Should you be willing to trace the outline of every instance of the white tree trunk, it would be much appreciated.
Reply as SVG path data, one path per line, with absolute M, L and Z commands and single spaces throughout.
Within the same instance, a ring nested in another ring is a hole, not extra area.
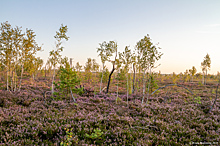
M 16 79 L 17 77 L 16 68 L 15 66 L 15 70 L 14 81 L 14 90 L 15 92 L 17 87 L 16 86 L 17 82 Z
M 54 65 L 54 70 L 52 80 L 52 95 L 53 97 L 54 89 L 54 85 L 53 85 L 55 74 L 55 67 Z
M 71 95 L 73 99 L 74 102 L 76 102 L 76 101 L 73 95 L 71 87 L 69 87 L 70 91 L 71 91 Z
M 128 92 L 129 89 L 128 80 L 128 71 L 127 74 L 127 106 L 128 104 L 128 94 L 129 90 Z
M 13 68 L 11 71 L 11 91 L 13 91 L 13 81 L 14 83 L 13 74 Z
M 100 94 L 101 92 L 102 82 L 104 69 L 104 62 L 103 64 L 102 75 L 101 79 L 100 88 Z
M 118 89 L 119 79 L 117 77 L 117 99 L 118 97 Z M 117 72 L 117 74 L 118 74 L 118 73 Z
M 8 82 L 8 66 L 7 68 L 7 87 L 6 87 L 8 92 L 9 89 L 8 86 L 9 83 Z
M 22 78 L 23 76 L 23 64 L 21 65 L 22 69 L 21 76 L 19 87 L 19 90 L 20 92 Z
M 148 104 L 149 92 L 151 81 L 151 70 L 150 68 L 149 79 L 150 77 L 148 84 L 148 89 L 147 100 L 146 104 L 147 102 Z
M 202 82 L 204 86 L 204 73 L 203 71 L 203 75 Z
M 143 76 L 143 93 L 142 104 L 143 104 L 145 96 L 145 71 L 144 69 Z

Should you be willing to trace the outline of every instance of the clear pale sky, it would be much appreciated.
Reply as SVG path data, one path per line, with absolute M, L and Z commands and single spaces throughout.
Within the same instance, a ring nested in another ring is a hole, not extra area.
M 208 73 L 216 74 L 220 69 L 220 0 L 0 0 L 1 9 L 0 10 L 0 23 L 7 21 L 13 26 L 22 26 L 24 32 L 26 28 L 32 29 L 36 34 L 36 40 L 39 45 L 43 44 L 44 51 L 37 54 L 46 61 L 49 55 L 49 51 L 55 48 L 55 39 L 53 37 L 58 30 L 62 23 L 68 26 L 68 31 L 67 35 L 70 37 L 69 41 L 63 43 L 64 49 L 62 56 L 74 58 L 74 65 L 78 60 L 83 66 L 88 58 L 95 58 L 100 65 L 101 62 L 96 50 L 103 41 L 108 41 L 112 40 L 117 41 L 119 51 L 123 51 L 126 45 L 129 45 L 132 50 L 137 42 L 146 35 L 149 34 L 155 44 L 159 42 L 159 46 L 164 54 L 161 59 L 157 64 L 161 64 L 155 71 L 160 71 L 163 73 L 180 73 L 195 66 L 198 72 L 201 72 L 201 63 L 208 52 L 211 58 L 211 69 Z M 109 69 L 112 69 L 109 63 Z

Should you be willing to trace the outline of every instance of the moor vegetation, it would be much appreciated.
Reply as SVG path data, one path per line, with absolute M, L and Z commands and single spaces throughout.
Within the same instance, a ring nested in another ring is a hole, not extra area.
M 68 41 L 67 30 L 67 26 L 62 25 L 54 37 L 56 41 L 56 45 L 55 50 L 50 51 L 48 59 L 45 64 L 40 57 L 36 57 L 36 53 L 42 50 L 35 41 L 35 33 L 29 28 L 24 34 L 19 26 L 14 28 L 7 22 L 1 23 L 0 34 L 0 130 L 0 145 L 111 145 L 179 145 L 202 144 L 219 145 L 220 136 L 220 119 L 219 80 L 220 74 L 214 75 L 207 74 L 211 64 L 210 56 L 207 54 L 201 64 L 202 69 L 202 73 L 198 73 L 195 67 L 179 74 L 163 74 L 154 72 L 154 68 L 158 67 L 157 62 L 163 55 L 158 46 L 153 44 L 149 35 L 144 36 L 144 38 L 137 42 L 136 47 L 132 51 L 128 45 L 122 52 L 119 52 L 116 41 L 112 41 L 100 43 L 96 51 L 101 60 L 102 65 L 100 66 L 95 59 L 89 58 L 84 66 L 77 62 L 75 66 L 72 63 L 72 58 L 62 57 L 61 53 L 64 49 L 62 46 L 62 40 Z M 105 64 L 109 62 L 113 65 L 110 72 Z

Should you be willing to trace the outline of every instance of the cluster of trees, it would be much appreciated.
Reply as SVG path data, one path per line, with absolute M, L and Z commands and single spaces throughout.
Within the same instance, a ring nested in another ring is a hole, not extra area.
M 173 71 L 172 79 L 174 84 L 175 84 L 178 78 L 183 78 L 181 79 L 185 82 L 191 81 L 192 83 L 195 75 L 198 77 L 201 77 L 202 76 L 202 84 L 206 85 L 206 81 L 208 74 L 208 70 L 210 70 L 211 64 L 211 60 L 209 54 L 207 54 L 204 58 L 202 62 L 201 61 L 202 74 L 201 73 L 197 73 L 197 70 L 194 65 L 192 68 L 192 69 L 187 70 L 183 73 L 181 73 L 178 75 L 176 75 Z
M 42 48 L 37 45 L 35 38 L 36 36 L 33 30 L 29 29 L 26 29 L 26 32 L 22 32 L 21 27 L 17 27 L 13 28 L 8 22 L 3 22 L 5 23 L 1 23 L 0 44 L 0 50 L 1 68 L 6 71 L 6 76 L 7 90 L 19 90 L 21 86 L 22 78 L 24 72 L 28 73 L 34 79 L 37 72 L 41 70 L 42 72 L 43 60 L 36 56 L 37 51 L 42 51 Z M 117 75 L 120 79 L 123 75 L 127 80 L 127 96 L 128 94 L 130 72 L 133 72 L 133 84 L 132 91 L 134 94 L 135 88 L 135 84 L 139 84 L 137 80 L 135 80 L 136 73 L 142 74 L 143 92 L 143 101 L 145 96 L 146 84 L 146 78 L 148 85 L 148 93 L 150 88 L 149 84 L 151 79 L 152 79 L 151 74 L 152 70 L 155 66 L 156 61 L 161 58 L 162 54 L 159 50 L 160 48 L 153 44 L 148 34 L 137 43 L 135 49 L 132 51 L 127 45 L 123 52 L 118 52 L 117 42 L 113 41 L 105 42 L 98 44 L 101 46 L 97 50 L 98 54 L 101 58 L 102 66 L 102 70 L 100 88 L 101 93 L 103 78 L 103 74 L 108 71 L 104 63 L 108 62 L 112 63 L 112 70 L 108 74 L 108 80 L 107 84 L 106 93 L 108 93 L 112 76 L 117 69 Z M 72 61 L 70 61 L 71 66 L 63 65 L 68 63 L 68 57 L 62 58 L 61 53 L 63 51 L 62 40 L 68 41 L 69 37 L 66 35 L 68 28 L 62 24 L 54 37 L 56 41 L 56 48 L 49 53 L 49 57 L 45 66 L 45 78 L 47 70 L 51 72 L 52 80 L 52 95 L 54 92 L 54 83 L 58 65 L 60 65 L 59 69 L 61 72 L 65 72 L 61 67 L 65 68 L 67 66 L 73 70 Z M 84 68 L 86 80 L 90 83 L 92 73 L 95 72 L 95 77 L 97 72 L 99 72 L 99 66 L 95 59 L 88 58 Z M 75 71 L 77 72 L 79 77 L 81 74 L 82 66 L 77 62 L 75 67 Z M 20 82 L 18 89 L 18 78 Z
M 143 95 L 142 104 L 144 101 L 146 90 L 146 80 L 147 78 L 148 89 L 147 87 L 148 92 L 147 92 L 149 97 L 149 95 L 150 83 L 152 78 L 151 77 L 152 70 L 156 67 L 155 65 L 158 60 L 160 59 L 163 54 L 159 51 L 160 48 L 153 44 L 151 39 L 149 35 L 147 35 L 137 43 L 135 48 L 132 52 L 129 48 L 129 46 L 126 46 L 124 51 L 120 53 L 120 52 L 117 51 L 117 43 L 113 41 L 108 42 L 108 43 L 104 41 L 103 43 L 99 44 L 100 46 L 97 50 L 98 53 L 101 58 L 103 69 L 102 69 L 104 72 L 104 66 L 106 61 L 111 62 L 113 67 L 112 66 L 112 70 L 109 75 L 109 78 L 107 86 L 106 93 L 108 93 L 112 74 L 116 70 L 118 70 L 117 74 L 118 73 L 123 70 L 126 74 L 127 82 L 127 98 L 128 96 L 128 89 L 129 87 L 128 82 L 129 72 L 131 72 L 132 71 L 131 66 L 133 66 L 133 87 L 132 92 L 134 92 L 135 88 L 135 76 L 137 72 L 142 75 L 143 79 L 142 78 L 143 88 Z M 110 60 L 110 56 L 111 58 L 115 52 L 114 60 Z M 102 81 L 102 77 L 101 79 L 100 88 L 100 93 L 101 91 Z M 146 75 L 147 72 L 147 77 Z M 147 99 L 148 101 L 148 96 Z
M 62 24 L 54 37 L 56 41 L 56 48 L 49 53 L 49 56 L 44 69 L 42 68 L 43 64 L 43 60 L 39 57 L 36 57 L 36 53 L 43 50 L 35 41 L 36 36 L 33 30 L 27 29 L 23 33 L 21 27 L 16 26 L 14 29 L 8 22 L 1 23 L 0 34 L 0 66 L 3 72 L 5 70 L 5 77 L 7 86 L 7 90 L 11 90 L 13 91 L 20 90 L 23 74 L 28 73 L 33 80 L 39 71 L 44 71 L 46 77 L 48 71 L 52 81 L 51 85 L 52 89 L 52 96 L 54 93 L 54 83 L 58 89 L 61 84 L 66 88 L 65 92 L 75 92 L 74 86 L 79 83 L 83 79 L 90 84 L 94 73 L 96 78 L 99 72 L 100 82 L 99 92 L 102 93 L 103 83 L 107 81 L 106 93 L 110 92 L 109 91 L 112 75 L 114 74 L 117 81 L 117 95 L 118 93 L 119 80 L 126 80 L 127 98 L 129 93 L 133 93 L 137 90 L 142 90 L 142 96 L 143 94 L 142 103 L 145 101 L 145 95 L 147 92 L 147 100 L 148 102 L 149 92 L 155 84 L 153 69 L 157 67 L 156 63 L 161 57 L 163 55 L 160 51 L 158 44 L 154 45 L 149 35 L 144 36 L 141 40 L 137 42 L 134 49 L 130 49 L 130 46 L 125 46 L 124 52 L 119 52 L 117 42 L 113 41 L 105 42 L 100 43 L 97 49 L 98 56 L 100 57 L 102 65 L 100 67 L 96 60 L 89 57 L 84 67 L 77 62 L 75 66 L 72 66 L 72 57 L 70 60 L 66 57 L 62 58 L 61 53 L 63 51 L 62 40 L 68 41 L 69 37 L 66 35 L 68 28 Z M 182 77 L 183 81 L 193 81 L 197 71 L 194 65 L 191 69 L 187 70 L 183 73 L 177 75 L 173 72 L 172 79 L 175 84 L 179 76 Z M 203 84 L 206 84 L 207 73 L 210 68 L 211 62 L 209 54 L 207 54 L 201 64 L 203 75 Z M 112 70 L 109 72 L 106 66 L 107 61 L 112 64 Z M 59 72 L 58 76 L 64 81 L 55 82 L 56 72 Z M 85 78 L 82 78 L 82 70 L 84 69 Z M 68 83 L 66 81 L 76 82 L 76 84 Z M 69 79 L 63 79 L 67 77 Z M 116 74 L 113 72 L 116 71 Z
M 15 91 L 18 89 L 20 91 L 22 78 L 24 71 L 28 72 L 33 78 L 34 80 L 35 74 L 36 76 L 38 70 L 40 70 L 43 64 L 43 60 L 38 57 L 36 57 L 36 52 L 41 51 L 41 47 L 39 47 L 35 40 L 35 32 L 31 29 L 26 29 L 26 32 L 22 32 L 22 31 L 21 27 L 16 26 L 14 29 L 7 21 L 3 23 L 1 23 L 0 31 L 0 61 L 1 69 L 5 71 L 6 73 L 6 86 L 7 90 L 11 90 Z M 20 77 L 20 81 L 18 81 L 18 77 Z

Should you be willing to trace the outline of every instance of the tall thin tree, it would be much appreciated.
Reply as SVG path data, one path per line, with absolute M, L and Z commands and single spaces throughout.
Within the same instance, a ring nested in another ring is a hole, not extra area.
M 52 80 L 52 96 L 54 92 L 54 84 L 53 86 L 55 75 L 55 71 L 57 63 L 60 63 L 61 59 L 61 54 L 59 54 L 63 51 L 63 47 L 61 46 L 62 42 L 62 41 L 64 38 L 67 42 L 69 38 L 66 34 L 68 30 L 67 26 L 64 26 L 62 23 L 61 26 L 59 29 L 59 31 L 56 31 L 56 35 L 54 37 L 56 40 L 56 50 L 54 50 L 50 51 L 50 57 L 52 60 L 53 71 Z
M 127 106 L 128 104 L 128 98 L 129 88 L 128 77 L 129 73 L 130 65 L 132 62 L 131 57 L 132 59 L 131 51 L 128 46 L 126 46 L 124 51 L 121 53 L 119 53 L 119 57 L 122 61 L 123 64 L 125 64 L 125 68 L 127 77 L 127 88 L 126 86 L 127 90 Z
M 97 48 L 97 53 L 99 53 L 98 57 L 99 56 L 101 57 L 102 67 L 102 73 L 100 85 L 100 94 L 102 90 L 101 91 L 103 76 L 105 64 L 106 61 L 110 61 L 109 60 L 112 55 L 112 49 L 109 47 L 107 46 L 109 46 L 107 42 L 105 40 L 104 42 L 99 44 L 100 46 L 101 47 Z
M 145 75 L 147 71 L 150 71 L 149 73 L 149 77 L 151 75 L 151 69 L 155 67 L 155 65 L 156 61 L 160 59 L 163 54 L 160 52 L 159 51 L 160 48 L 155 46 L 151 41 L 151 40 L 148 34 L 147 36 L 146 36 L 138 42 L 137 43 L 136 48 L 138 56 L 138 62 L 139 62 L 142 69 L 143 75 L 143 93 L 142 104 L 143 104 L 145 96 L 146 85 L 145 84 Z M 149 79 L 148 84 L 148 95 L 149 97 L 149 83 L 151 82 Z M 147 103 L 148 101 L 148 97 L 147 98 Z
M 207 52 L 207 54 L 204 58 L 203 62 L 201 63 L 203 74 L 203 80 L 205 77 L 204 83 L 203 81 L 204 85 L 206 85 L 207 71 L 210 70 L 211 64 L 211 60 L 209 55 Z

